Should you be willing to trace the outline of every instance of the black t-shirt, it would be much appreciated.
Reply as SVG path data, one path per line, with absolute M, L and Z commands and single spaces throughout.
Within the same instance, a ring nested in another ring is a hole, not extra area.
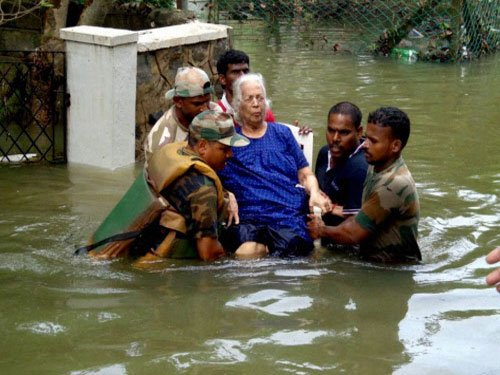
M 342 163 L 327 171 L 329 150 L 327 144 L 319 151 L 316 163 L 315 172 L 320 188 L 329 196 L 333 203 L 343 206 L 344 209 L 359 209 L 361 205 L 363 186 L 366 176 L 368 166 L 363 151 L 360 150 L 353 154 Z M 339 218 L 332 217 L 332 223 L 327 223 L 327 225 L 336 225 L 343 220 Z

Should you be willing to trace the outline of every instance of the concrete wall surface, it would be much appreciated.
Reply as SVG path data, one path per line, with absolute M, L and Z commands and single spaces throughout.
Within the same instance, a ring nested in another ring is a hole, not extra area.
M 71 101 L 68 113 L 67 151 L 69 163 L 77 163 L 112 169 L 118 168 L 135 162 L 135 120 L 137 45 L 138 33 L 129 31 L 86 26 L 61 29 L 61 38 L 66 40 L 67 77 L 67 86 Z

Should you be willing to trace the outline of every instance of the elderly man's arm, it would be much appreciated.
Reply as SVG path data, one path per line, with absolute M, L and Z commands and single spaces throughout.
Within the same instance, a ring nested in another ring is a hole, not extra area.
M 330 212 L 332 209 L 332 204 L 329 198 L 319 189 L 319 185 L 316 177 L 312 171 L 310 167 L 303 167 L 298 172 L 298 178 L 299 182 L 306 190 L 310 197 L 309 201 L 309 205 L 311 212 L 314 206 L 320 207 L 323 213 Z

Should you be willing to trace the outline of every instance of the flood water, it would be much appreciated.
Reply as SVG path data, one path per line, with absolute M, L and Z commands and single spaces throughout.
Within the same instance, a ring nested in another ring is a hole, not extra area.
M 461 65 L 413 64 L 373 56 L 336 53 L 326 47 L 304 48 L 296 41 L 260 38 L 256 40 L 235 40 L 235 47 L 246 50 L 252 59 L 251 69 L 264 74 L 277 119 L 288 123 L 295 119 L 314 128 L 316 152 L 323 143 L 327 110 L 338 101 L 349 100 L 359 105 L 366 119 L 368 112 L 382 105 L 398 106 L 409 113 L 413 130 L 403 155 L 417 183 L 421 204 L 420 242 L 423 255 L 423 264 L 409 267 L 389 267 L 360 262 L 321 250 L 312 258 L 290 260 L 268 259 L 253 261 L 223 260 L 210 264 L 193 261 L 171 261 L 168 267 L 152 271 L 134 269 L 126 261 L 98 262 L 71 255 L 76 245 L 82 245 L 130 185 L 141 166 L 133 166 L 112 172 L 83 166 L 0 166 L 0 343 L 0 373 L 5 374 L 220 374 L 496 374 L 500 373 L 500 294 L 483 282 L 490 268 L 483 260 L 488 251 L 500 243 L 500 157 L 500 55 Z

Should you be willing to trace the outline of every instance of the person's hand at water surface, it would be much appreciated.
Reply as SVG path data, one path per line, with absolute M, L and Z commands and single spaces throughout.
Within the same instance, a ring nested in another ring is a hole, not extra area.
M 487 284 L 492 286 L 496 285 L 496 288 L 499 293 L 500 291 L 500 268 L 496 268 L 496 269 L 489 273 L 486 278 L 486 282 Z M 488 254 L 486 258 L 486 262 L 489 264 L 493 264 L 499 262 L 500 262 L 500 247 L 497 247 Z

